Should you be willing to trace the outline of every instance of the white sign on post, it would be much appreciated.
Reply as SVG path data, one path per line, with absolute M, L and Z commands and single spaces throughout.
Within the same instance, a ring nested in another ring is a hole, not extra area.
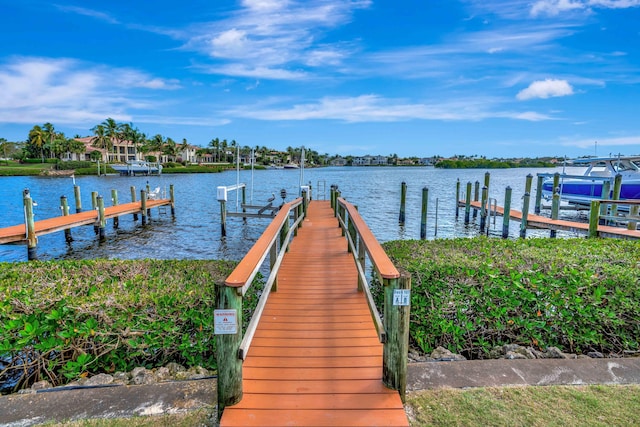
M 228 310 L 214 310 L 214 334 L 218 335 L 227 334 L 237 334 L 237 310 L 233 309 Z
M 410 290 L 408 289 L 395 289 L 393 293 L 393 305 L 396 306 L 409 306 L 410 304 Z

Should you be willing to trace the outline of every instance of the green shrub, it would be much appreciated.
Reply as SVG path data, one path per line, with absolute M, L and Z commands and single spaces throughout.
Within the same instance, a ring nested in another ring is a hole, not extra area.
M 476 358 L 487 357 L 489 350 L 498 344 L 517 344 L 541 349 L 554 345 L 568 352 L 587 352 L 592 350 L 618 354 L 639 349 L 640 334 L 640 245 L 636 242 L 608 239 L 531 239 L 509 240 L 475 238 L 431 241 L 402 241 L 388 242 L 384 246 L 398 267 L 406 269 L 412 277 L 410 337 L 413 343 L 427 353 L 439 346 Z
M 58 170 L 71 170 L 85 168 L 92 168 L 92 167 L 97 169 L 97 166 L 91 162 L 87 161 L 65 161 L 57 163 L 55 169 Z
M 45 379 L 56 385 L 84 376 L 104 372 L 127 371 L 137 366 L 156 367 L 173 361 L 188 366 L 202 366 L 209 369 L 215 368 L 215 345 L 213 320 L 216 283 L 222 283 L 235 264 L 227 261 L 105 260 L 3 263 L 0 268 L 0 384 L 15 384 L 15 388 L 24 388 L 41 379 Z M 245 301 L 246 313 L 253 312 L 260 286 L 253 286 Z

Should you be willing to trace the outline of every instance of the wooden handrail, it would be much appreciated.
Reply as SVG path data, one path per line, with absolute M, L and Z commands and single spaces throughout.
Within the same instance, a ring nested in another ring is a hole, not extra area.
M 640 199 L 626 199 L 618 200 L 608 199 L 599 200 L 599 201 L 602 205 L 603 203 L 608 204 L 630 205 L 640 205 Z
M 261 236 L 225 281 L 226 286 L 238 288 L 245 288 L 245 286 L 250 284 L 276 239 L 283 225 L 287 220 L 291 210 L 302 203 L 302 197 L 291 202 L 285 203 L 280 209 L 278 213 L 273 220 L 267 227 Z
M 362 218 L 357 210 L 353 205 L 342 198 L 338 198 L 338 203 L 346 209 L 353 224 L 361 238 L 369 256 L 371 261 L 380 275 L 384 279 L 395 279 L 400 277 L 400 274 L 390 259 L 367 225 Z

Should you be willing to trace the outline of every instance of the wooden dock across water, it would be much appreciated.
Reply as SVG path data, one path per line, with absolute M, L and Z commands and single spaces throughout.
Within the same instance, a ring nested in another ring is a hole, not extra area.
M 271 292 L 243 366 L 243 398 L 238 404 L 225 407 L 220 426 L 409 426 L 399 393 L 384 386 L 382 362 L 383 346 L 379 340 L 364 294 L 357 289 L 358 275 L 353 256 L 347 252 L 347 244 L 329 201 L 311 201 L 303 224 L 285 256 L 278 275 L 277 291 Z
M 95 224 L 98 220 L 98 212 L 95 210 L 89 210 L 79 213 L 45 219 L 35 222 L 35 235 L 39 236 L 80 226 Z M 27 243 L 25 224 L 21 224 L 0 229 L 0 244 L 17 243 Z M 109 219 L 128 214 L 136 214 L 141 213 L 141 201 L 121 204 L 115 206 L 105 207 L 105 218 Z M 171 199 L 158 199 L 156 200 L 146 200 L 146 208 L 149 209 L 172 204 Z
M 556 220 L 546 217 L 529 213 L 527 216 L 527 228 L 533 228 L 544 229 L 582 233 L 587 234 L 589 231 L 589 224 L 587 223 L 563 220 Z M 603 225 L 597 225 L 598 236 L 603 237 L 608 237 L 628 239 L 640 239 L 640 230 L 631 230 L 618 227 Z M 510 209 L 510 218 L 518 221 L 522 221 L 522 212 Z M 471 209 L 481 210 L 481 201 L 471 201 Z M 504 208 L 497 205 L 496 210 L 497 215 L 504 216 Z M 460 201 L 458 206 L 465 206 L 465 201 Z

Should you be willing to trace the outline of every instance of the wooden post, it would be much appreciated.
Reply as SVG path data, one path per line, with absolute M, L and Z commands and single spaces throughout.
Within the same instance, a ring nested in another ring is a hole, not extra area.
M 80 195 L 80 188 L 78 185 L 74 185 L 74 189 L 75 207 L 76 213 L 78 213 L 82 212 L 81 198 Z
M 35 231 L 35 226 L 33 208 L 33 202 L 31 198 L 29 189 L 25 189 L 23 192 L 23 202 L 25 214 L 25 235 L 27 242 L 27 254 L 28 260 L 33 260 L 37 259 L 36 248 L 38 240 Z
M 555 192 L 557 188 L 558 190 L 561 195 L 562 191 L 560 188 L 560 175 L 557 171 L 555 174 L 554 172 L 553 183 L 553 187 L 552 192 Z
M 354 247 L 357 243 L 357 231 L 351 218 L 350 216 L 348 219 L 348 231 L 352 241 L 353 241 L 354 245 Z M 348 247 L 348 252 L 351 253 L 352 251 L 351 247 L 349 245 Z M 357 211 L 358 207 L 354 205 L 354 207 Z
M 616 174 L 614 181 L 613 193 L 612 198 L 614 200 L 619 200 L 620 198 L 621 187 L 622 181 L 622 175 L 620 174 Z M 612 204 L 611 207 L 611 214 L 609 214 L 613 217 L 617 217 L 618 206 L 617 204 Z
M 551 220 L 557 220 L 559 215 L 560 195 L 559 187 L 555 187 L 552 199 Z M 551 238 L 555 238 L 557 234 L 556 230 L 552 229 L 550 232 L 550 236 Z
M 97 211 L 98 207 L 97 200 L 98 196 L 98 192 L 92 190 L 91 194 L 92 206 L 92 210 Z M 97 220 L 94 224 L 94 231 L 96 235 L 99 234 L 99 223 Z
M 287 251 L 289 250 L 288 240 L 287 242 L 286 237 L 289 231 L 290 227 L 289 221 L 289 217 L 287 214 L 287 217 L 283 224 L 283 226 L 280 231 L 280 248 L 284 247 L 286 252 Z
M 601 199 L 609 199 L 611 190 L 611 181 L 608 180 L 603 182 L 601 194 Z M 605 217 L 608 213 L 609 205 L 605 203 L 600 203 L 600 217 Z M 599 224 L 604 225 L 607 221 L 603 218 L 599 218 Z
M 270 249 L 270 271 L 272 271 L 276 262 L 278 257 L 277 243 L 278 242 L 274 241 Z M 277 291 L 278 283 L 277 274 L 273 282 L 272 288 L 271 290 L 275 292 Z
M 117 206 L 119 204 L 118 199 L 118 193 L 116 189 L 112 189 L 111 191 L 112 197 L 112 204 L 113 206 Z M 113 219 L 113 226 L 116 230 L 119 226 L 119 218 L 120 217 L 116 216 Z
M 422 240 L 426 239 L 427 231 L 427 224 L 428 202 L 428 188 L 423 186 L 422 193 L 421 216 L 421 222 L 420 237 Z M 458 192 L 459 190 L 459 181 L 458 183 Z M 456 205 L 459 203 L 456 201 Z
M 456 186 L 456 194 L 455 213 L 455 218 L 458 219 L 459 217 L 459 213 L 460 193 L 460 181 L 461 180 L 457 179 Z
M 475 181 L 474 188 L 474 197 L 473 201 L 479 201 L 480 193 L 480 185 L 479 181 Z M 477 218 L 478 213 L 478 209 L 474 208 L 473 211 L 473 217 L 474 219 Z
M 67 198 L 65 195 L 61 196 L 61 207 L 62 215 L 64 216 L 68 216 L 69 214 L 69 208 Z M 71 230 L 68 228 L 64 230 L 65 237 L 65 241 L 68 243 L 72 242 L 73 240 L 71 233 Z
M 634 205 L 629 207 L 629 216 L 632 217 L 638 217 L 640 209 L 640 205 Z M 627 229 L 630 230 L 636 230 L 637 228 L 638 221 L 636 220 L 629 220 L 627 225 Z
M 403 181 L 401 184 L 401 197 L 400 204 L 399 221 L 399 225 L 404 226 L 405 224 L 405 212 L 406 198 L 407 186 L 406 182 Z
M 384 279 L 384 313 L 383 317 L 384 329 L 387 334 L 387 340 L 384 344 L 383 351 L 383 383 L 388 387 L 394 390 L 398 390 L 402 400 L 404 401 L 406 392 L 409 325 L 410 309 L 410 305 L 394 305 L 394 294 L 396 290 L 411 290 L 411 275 L 403 274 L 399 279 Z
M 136 202 L 136 190 L 135 186 L 131 186 L 130 188 L 131 196 L 131 200 L 132 202 Z M 136 221 L 138 220 L 138 215 L 137 213 L 133 213 L 133 220 Z
M 540 214 L 541 210 L 542 194 L 542 189 L 544 177 L 539 175 L 538 174 L 537 181 L 536 194 L 534 212 L 536 214 Z
M 526 237 L 527 222 L 529 206 L 530 198 L 530 193 L 527 192 L 524 194 L 523 201 L 522 217 L 521 224 L 520 235 L 521 239 Z
M 242 212 L 245 213 L 246 213 L 246 206 L 245 208 L 246 202 L 246 186 L 243 186 L 241 190 L 242 208 Z M 246 223 L 247 219 L 247 218 L 243 216 L 243 222 Z
M 485 231 L 485 230 L 487 215 L 488 190 L 488 186 L 483 186 L 482 191 L 481 203 L 480 216 L 480 231 L 481 233 Z
M 335 194 L 335 201 L 334 214 L 336 218 L 338 217 L 340 210 L 340 208 L 338 200 L 341 196 L 341 192 L 336 185 Z
M 468 224 L 470 220 L 470 214 L 472 183 L 469 181 L 466 186 L 466 190 L 465 211 L 465 215 L 464 224 Z
M 172 217 L 175 217 L 175 204 L 174 185 L 172 184 L 170 184 L 170 198 L 171 206 L 170 208 Z
M 525 193 L 527 193 L 531 194 L 532 184 L 532 180 L 533 176 L 530 174 L 529 173 L 526 177 L 525 188 Z
M 508 238 L 509 232 L 510 214 L 512 194 L 512 188 L 508 185 L 505 190 L 505 196 L 503 216 L 503 220 L 502 237 L 504 238 Z
M 303 190 L 302 193 L 302 203 L 303 213 L 306 217 L 307 214 L 308 204 L 309 203 L 308 198 L 309 196 L 306 190 Z M 302 224 L 303 223 L 299 224 L 302 225 Z
M 146 225 L 147 221 L 147 194 L 145 190 L 140 190 L 141 211 L 141 221 L 142 225 Z
M 598 223 L 600 208 L 600 200 L 592 200 L 590 205 L 589 224 L 589 230 L 588 237 L 593 238 L 598 237 Z
M 97 196 L 98 216 L 98 231 L 99 229 L 98 235 L 101 242 L 105 240 L 105 231 L 106 225 L 105 210 L 103 197 L 100 195 Z
M 489 172 L 485 172 L 484 179 L 484 187 L 487 187 L 487 191 L 490 187 L 490 174 Z
M 357 261 L 360 265 L 363 271 L 366 271 L 366 250 L 364 242 L 362 238 L 358 238 L 358 246 Z M 364 284 L 359 274 L 358 275 L 358 291 L 363 291 L 364 287 Z
M 224 237 L 226 236 L 226 216 L 227 212 L 226 207 L 226 201 L 222 200 L 219 201 L 220 205 L 220 209 L 221 227 L 221 236 Z
M 243 303 L 242 296 L 238 294 L 237 289 L 221 284 L 216 288 L 216 307 L 220 310 L 231 310 L 235 311 L 237 322 L 237 332 L 234 334 L 224 334 L 216 335 L 216 353 L 218 372 L 217 386 L 218 406 L 218 417 L 221 418 L 225 407 L 237 404 L 242 398 L 243 394 L 242 381 L 243 377 L 242 366 L 242 360 L 237 356 L 242 339 L 242 325 Z

